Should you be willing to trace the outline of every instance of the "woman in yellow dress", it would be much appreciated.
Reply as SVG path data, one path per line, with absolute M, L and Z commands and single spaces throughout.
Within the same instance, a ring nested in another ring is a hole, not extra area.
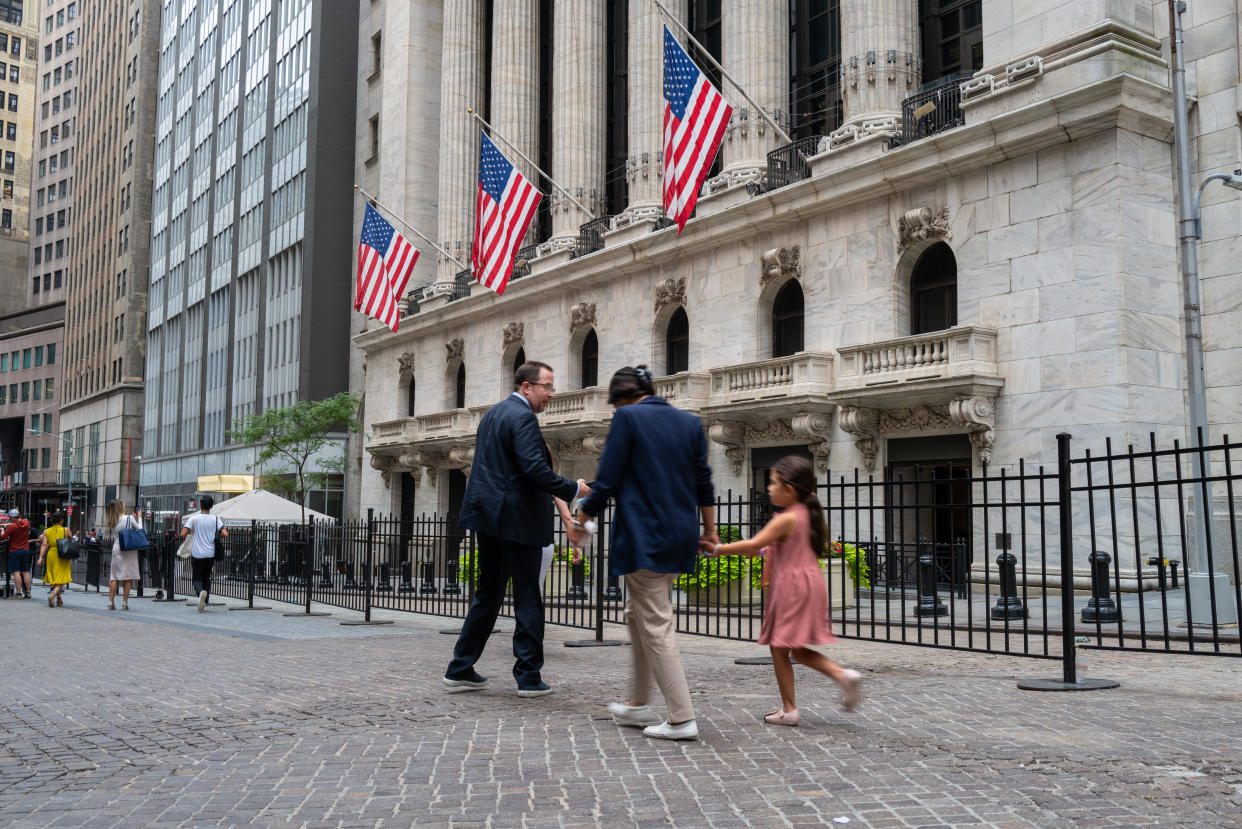
M 52 515 L 51 522 L 41 537 L 41 544 L 38 564 L 43 564 L 46 559 L 46 570 L 43 580 L 44 584 L 54 586 L 48 598 L 49 607 L 63 606 L 61 594 L 71 580 L 71 565 L 69 561 L 63 560 L 58 555 L 58 546 L 69 535 L 64 525 L 65 515 L 59 512 Z

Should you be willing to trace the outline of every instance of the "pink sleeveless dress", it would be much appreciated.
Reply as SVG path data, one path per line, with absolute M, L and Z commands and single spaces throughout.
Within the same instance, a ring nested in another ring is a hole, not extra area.
M 829 644 L 835 640 L 828 622 L 828 600 L 825 580 L 810 542 L 809 514 L 804 504 L 797 503 L 788 508 L 796 517 L 795 529 L 790 537 L 769 547 L 764 565 L 765 587 L 765 609 L 758 640 L 758 644 L 790 648 Z

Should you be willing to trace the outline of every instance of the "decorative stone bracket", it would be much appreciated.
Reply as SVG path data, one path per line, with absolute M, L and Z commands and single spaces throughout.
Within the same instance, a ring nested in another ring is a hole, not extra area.
M 992 397 L 962 395 L 946 404 L 894 409 L 880 409 L 852 406 L 843 407 L 839 412 L 838 423 L 843 431 L 855 437 L 855 444 L 864 457 L 864 467 L 869 472 L 875 472 L 879 436 L 887 433 L 916 432 L 942 432 L 955 428 L 965 428 L 982 464 L 988 463 L 994 440 L 995 405 Z
M 606 435 L 594 434 L 589 434 L 580 438 L 569 438 L 556 441 L 557 454 L 562 457 L 569 458 L 597 458 L 602 454 L 606 441 Z
M 413 476 L 416 486 L 421 482 L 422 470 L 415 458 L 409 455 L 404 454 L 397 457 L 385 455 L 371 455 L 370 464 L 372 468 L 380 471 L 385 487 L 390 489 L 391 483 L 391 477 L 393 473 L 408 472 Z
M 507 347 L 515 343 L 520 344 L 524 344 L 524 323 L 520 322 L 510 322 L 505 325 L 503 329 L 503 347 Z
M 570 332 L 572 333 L 583 327 L 592 326 L 596 325 L 596 304 L 581 302 L 574 305 L 570 308 Z
M 831 445 L 831 413 L 816 411 L 797 412 L 792 419 L 775 419 L 758 423 L 729 420 L 719 420 L 709 424 L 708 435 L 712 441 L 725 447 L 725 455 L 731 462 L 733 474 L 740 475 L 746 459 L 746 450 L 750 447 L 776 444 L 806 442 L 812 452 L 817 472 L 822 475 L 827 471 Z
M 414 353 L 408 351 L 401 354 L 398 360 L 399 366 L 399 373 L 402 378 L 410 377 L 414 372 L 416 367 L 416 358 Z
M 946 206 L 936 213 L 929 207 L 921 207 L 908 211 L 898 219 L 898 240 L 897 253 L 902 253 L 918 242 L 935 239 L 952 240 L 952 232 L 949 226 L 949 211 Z
M 446 350 L 446 361 L 451 363 L 455 360 L 464 359 L 464 340 L 460 338 L 454 338 L 445 344 Z
M 676 279 L 670 278 L 657 284 L 654 310 L 658 312 L 661 308 L 671 304 L 685 305 L 687 290 L 685 277 L 680 277 Z
M 761 276 L 760 281 L 761 287 L 778 278 L 801 278 L 802 272 L 800 261 L 800 246 L 795 245 L 791 248 L 775 248 L 764 252 L 761 256 Z

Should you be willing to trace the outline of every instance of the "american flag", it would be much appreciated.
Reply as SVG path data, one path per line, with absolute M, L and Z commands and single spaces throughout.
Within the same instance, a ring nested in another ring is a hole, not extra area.
M 663 128 L 664 163 L 663 194 L 666 213 L 676 221 L 680 233 L 694 209 L 700 187 L 710 168 L 731 116 L 732 109 L 700 70 L 665 26 L 664 31 L 664 92 L 665 104 Z
M 358 260 L 355 309 L 386 324 L 395 333 L 398 329 L 400 315 L 397 303 L 403 294 L 420 253 L 400 234 L 368 203 L 366 209 L 358 251 Z
M 515 251 L 531 223 L 542 195 L 508 160 L 484 133 L 482 137 L 479 172 L 479 181 L 476 205 L 476 223 L 472 257 L 473 271 L 478 281 L 502 295 L 512 272 Z

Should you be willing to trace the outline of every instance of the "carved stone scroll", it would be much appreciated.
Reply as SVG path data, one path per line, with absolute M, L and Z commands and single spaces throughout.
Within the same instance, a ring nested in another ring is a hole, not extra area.
M 800 261 L 800 246 L 795 245 L 791 248 L 775 248 L 767 251 L 761 255 L 761 286 L 765 286 L 775 279 L 788 277 L 795 278 L 801 278 L 802 272 Z
M 967 429 L 971 442 L 978 451 L 980 461 L 986 465 L 989 461 L 992 448 L 994 443 L 995 403 L 993 398 L 978 396 L 960 396 L 949 403 L 949 415 L 952 422 Z
M 570 332 L 572 333 L 583 327 L 592 326 L 596 325 L 596 304 L 581 302 L 574 305 L 570 308 Z
M 731 462 L 734 476 L 740 474 L 745 461 L 746 427 L 744 423 L 736 421 L 717 421 L 709 426 L 709 436 L 712 441 L 725 447 L 725 455 Z
M 510 322 L 505 325 L 503 329 L 503 346 L 507 347 L 515 343 L 520 344 L 524 344 L 524 323 L 520 322 Z
M 686 304 L 686 280 L 684 276 L 676 279 L 670 278 L 658 283 L 656 287 L 655 309 L 656 313 L 662 308 L 671 304 L 682 305 Z
M 807 440 L 814 459 L 816 470 L 821 475 L 827 472 L 831 446 L 831 414 L 823 412 L 799 412 L 792 418 L 791 425 L 793 433 L 800 438 Z
M 414 373 L 416 365 L 416 358 L 414 353 L 408 351 L 401 354 L 398 359 L 399 367 L 399 372 L 402 377 L 408 377 Z
M 936 212 L 926 206 L 907 211 L 898 221 L 898 254 L 902 253 L 918 242 L 933 239 L 941 239 L 948 240 L 952 238 L 952 233 L 948 223 L 950 210 L 946 207 Z
M 838 424 L 843 431 L 854 436 L 856 446 L 864 457 L 864 468 L 869 472 L 874 472 L 878 452 L 879 420 L 876 409 L 851 406 L 839 409 Z
M 447 353 L 446 357 L 446 361 L 450 363 L 456 360 L 464 359 L 464 340 L 460 338 L 454 338 L 445 344 Z

